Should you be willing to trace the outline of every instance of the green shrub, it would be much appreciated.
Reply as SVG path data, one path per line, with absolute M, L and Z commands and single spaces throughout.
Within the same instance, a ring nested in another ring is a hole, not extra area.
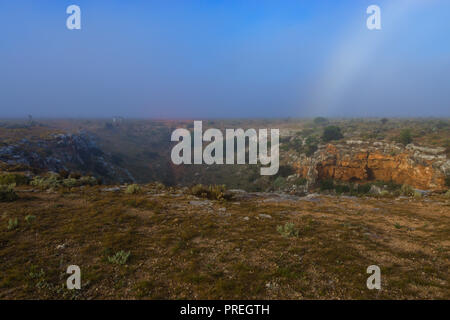
M 52 172 L 49 176 L 45 177 L 36 176 L 33 179 L 30 183 L 30 185 L 44 189 L 42 190 L 53 188 L 57 188 L 61 183 L 59 175 Z
M 360 194 L 365 194 L 369 193 L 370 190 L 372 185 L 369 183 L 365 183 L 367 184 L 359 184 L 357 187 L 357 193 Z
M 10 202 L 14 201 L 18 199 L 18 196 L 14 190 L 15 184 L 10 184 L 12 185 L 0 185 L 0 202 Z
M 390 195 L 389 191 L 385 190 L 382 190 L 380 194 L 380 196 L 384 196 L 382 197 L 389 196 Z
M 322 125 L 328 123 L 328 119 L 324 117 L 316 117 L 316 119 L 315 117 L 313 121 L 314 123 L 314 124 L 318 125 Z
M 142 190 L 140 186 L 136 184 L 130 184 L 132 185 L 128 185 L 125 191 L 125 193 L 130 194 L 137 194 L 141 193 Z
M 445 185 L 448 187 L 450 187 L 450 175 L 446 177 L 445 180 Z
M 298 178 L 293 181 L 293 184 L 298 185 L 306 185 L 307 183 L 307 179 L 303 177 L 299 178 Z
M 273 185 L 274 189 L 279 190 L 286 186 L 286 179 L 280 176 L 278 177 L 274 180 Z
M 329 190 L 333 190 L 334 188 L 334 181 L 332 179 L 328 179 L 326 180 L 322 180 L 320 183 L 320 190 L 322 191 Z
M 25 216 L 25 221 L 29 224 L 31 224 L 36 218 L 36 216 L 32 215 L 29 215 Z
M 69 179 L 65 179 L 61 181 L 62 186 L 69 188 L 74 187 L 76 187 L 80 185 L 80 181 L 73 178 L 67 178 Z
M 283 226 L 279 225 L 278 227 L 277 225 L 277 232 L 284 237 L 288 238 L 289 237 L 298 237 L 299 233 L 300 232 L 296 229 L 294 224 L 290 222 L 288 222 Z
M 77 174 L 70 174 L 68 178 L 64 178 L 58 174 L 52 173 L 45 177 L 38 176 L 34 177 L 30 183 L 30 185 L 38 187 L 44 190 L 52 188 L 64 187 L 69 188 L 82 186 L 87 185 L 93 186 L 99 184 L 96 178 L 89 176 L 84 176 L 82 177 Z M 74 178 L 78 177 L 80 178 Z
M 307 137 L 305 141 L 305 145 L 303 147 L 304 151 L 307 156 L 311 156 L 317 151 L 318 147 L 318 142 L 316 138 L 310 136 L 308 137 Z
M 16 218 L 12 219 L 9 219 L 8 222 L 8 227 L 7 225 L 8 230 L 13 230 L 17 228 L 18 226 L 18 219 Z
M 400 133 L 398 139 L 398 141 L 404 145 L 410 144 L 413 141 L 411 131 L 410 129 L 403 129 Z
M 400 191 L 403 196 L 414 196 L 414 190 L 410 185 L 404 184 L 403 184 Z
M 335 189 L 336 193 L 340 194 L 345 193 L 349 193 L 350 191 L 350 187 L 347 185 L 336 185 L 334 189 Z
M 445 198 L 450 199 L 450 190 L 448 190 L 444 195 Z
M 113 255 L 114 256 L 109 256 L 107 259 L 109 263 L 120 265 L 124 265 L 128 260 L 129 257 L 131 253 L 130 251 L 126 252 L 122 250 Z
M 324 133 L 323 131 L 322 139 L 324 142 L 328 142 L 334 140 L 338 140 L 343 138 L 343 136 L 339 127 L 335 126 L 328 126 L 324 128 Z
M 21 174 L 9 173 L 5 174 L 0 175 L 0 185 L 9 185 L 13 184 L 20 185 L 27 185 L 29 181 L 29 179 L 25 176 Z
M 164 184 L 160 182 L 156 182 L 155 185 L 154 185 L 157 190 L 161 190 L 160 191 L 165 189 L 165 185 Z
M 79 179 L 80 183 L 80 185 L 87 185 L 94 186 L 99 184 L 97 179 L 95 177 L 89 176 L 84 176 Z
M 199 184 L 194 186 L 190 188 L 190 193 L 198 197 L 207 198 L 213 200 L 228 200 L 230 196 L 226 193 L 226 189 L 224 185 L 214 185 L 206 186 Z

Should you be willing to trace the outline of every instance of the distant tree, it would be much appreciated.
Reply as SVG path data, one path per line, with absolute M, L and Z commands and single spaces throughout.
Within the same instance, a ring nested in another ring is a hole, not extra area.
M 384 125 L 389 121 L 388 118 L 383 118 L 380 120 L 383 125 Z
M 323 131 L 322 139 L 324 142 L 328 142 L 334 140 L 338 140 L 342 138 L 343 138 L 343 136 L 339 127 L 335 126 L 328 126 L 324 128 L 324 133 Z
M 313 120 L 314 122 L 314 124 L 318 125 L 322 125 L 328 123 L 328 119 L 327 119 L 324 117 L 317 117 Z
M 403 144 L 404 145 L 410 144 L 413 141 L 411 131 L 410 129 L 403 129 L 400 133 L 398 138 L 399 142 Z
M 436 125 L 437 128 L 439 129 L 443 129 L 449 126 L 449 122 L 447 121 L 440 120 Z
M 313 155 L 318 148 L 318 142 L 315 138 L 310 136 L 306 138 L 305 145 L 304 147 L 306 155 L 309 156 Z

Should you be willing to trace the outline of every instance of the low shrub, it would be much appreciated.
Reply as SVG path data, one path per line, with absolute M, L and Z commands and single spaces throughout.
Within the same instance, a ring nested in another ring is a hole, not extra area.
M 25 221 L 29 224 L 31 224 L 36 218 L 36 216 L 32 215 L 29 215 L 25 216 Z
M 156 189 L 160 191 L 165 189 L 165 185 L 164 184 L 160 182 L 156 182 L 154 186 Z
M 136 184 L 130 184 L 132 185 L 128 185 L 125 191 L 126 194 L 138 194 L 142 192 L 142 190 L 140 186 Z
M 78 174 L 70 174 L 68 178 L 64 178 L 58 174 L 52 173 L 47 176 L 42 177 L 38 175 L 31 180 L 30 185 L 40 188 L 44 190 L 52 188 L 64 187 L 67 188 L 77 187 L 86 185 L 93 186 L 98 184 L 98 180 L 94 177 L 90 176 L 82 176 L 78 178 L 74 178 L 75 176 L 78 177 Z
M 320 183 L 320 189 L 321 191 L 332 190 L 334 189 L 334 181 L 330 179 L 326 179 L 328 180 L 322 180 Z
M 273 185 L 274 189 L 277 190 L 283 189 L 286 185 L 286 179 L 281 176 L 279 176 L 274 180 Z
M 306 185 L 307 183 L 307 179 L 302 177 L 303 178 L 298 178 L 293 181 L 293 184 L 296 185 Z
M 31 180 L 30 185 L 43 189 L 43 190 L 51 188 L 57 188 L 61 183 L 61 181 L 59 175 L 54 173 L 50 173 L 47 177 L 36 176 Z
M 398 137 L 398 140 L 401 144 L 406 145 L 412 143 L 413 140 L 411 130 L 409 129 L 403 129 L 400 133 Z
M 404 184 L 403 184 L 400 191 L 403 196 L 414 196 L 415 191 L 414 190 L 410 185 Z
M 15 184 L 10 184 L 12 185 L 0 185 L 0 202 L 10 202 L 14 201 L 18 199 L 18 196 L 14 190 Z
M 444 195 L 445 198 L 450 199 L 450 190 L 448 190 Z
M 365 183 L 367 184 L 360 184 L 358 185 L 356 190 L 358 194 L 365 194 L 369 193 L 370 190 L 372 185 L 369 183 Z
M 226 189 L 224 185 L 214 185 L 206 186 L 199 184 L 194 186 L 190 188 L 190 193 L 198 197 L 207 198 L 213 200 L 227 200 L 231 197 L 227 194 L 226 193 Z
M 343 135 L 340 128 L 336 126 L 329 126 L 325 127 L 322 137 L 322 139 L 324 142 L 328 142 L 334 140 L 338 140 L 343 138 Z
M 13 230 L 17 228 L 18 228 L 18 219 L 16 218 L 12 219 L 9 219 L 8 222 L 8 227 L 7 225 L 8 230 Z
M 68 178 L 61 181 L 62 186 L 69 188 L 74 187 L 76 187 L 80 185 L 80 181 L 73 178 Z
M 13 184 L 18 185 L 27 185 L 29 181 L 29 179 L 25 176 L 21 174 L 11 173 L 6 173 L 8 174 L 4 174 L 0 175 L 0 185 L 9 185 Z
M 349 193 L 350 191 L 350 187 L 347 185 L 335 185 L 335 186 L 334 190 L 335 188 L 336 193 L 340 194 L 345 193 Z
M 113 264 L 122 265 L 126 264 L 131 253 L 130 251 L 126 252 L 122 250 L 111 256 L 110 255 L 107 259 L 109 263 Z
M 380 196 L 384 196 L 382 197 L 389 196 L 390 195 L 389 191 L 385 190 L 382 190 L 380 194 Z
M 303 148 L 304 153 L 308 156 L 312 156 L 318 148 L 318 145 L 319 141 L 314 137 L 310 136 L 306 138 Z
M 299 233 L 300 232 L 296 229 L 294 224 L 290 222 L 288 222 L 283 226 L 281 225 L 277 226 L 277 232 L 284 237 L 288 238 L 289 237 L 298 237 Z
M 319 125 L 327 124 L 329 122 L 327 118 L 323 117 L 316 117 L 315 119 L 314 117 L 314 121 L 313 119 L 314 124 Z
M 94 186 L 99 184 L 99 182 L 95 177 L 89 176 L 82 176 L 79 180 L 81 185 L 85 185 Z

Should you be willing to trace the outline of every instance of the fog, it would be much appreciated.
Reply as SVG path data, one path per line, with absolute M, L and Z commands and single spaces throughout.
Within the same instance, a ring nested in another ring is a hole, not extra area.
M 139 118 L 283 117 L 324 116 L 352 117 L 379 116 L 450 116 L 450 21 L 448 17 L 449 1 L 376 1 L 381 9 L 382 30 L 368 30 L 366 26 L 366 9 L 373 1 L 124 1 L 24 1 L 1 1 L 0 6 L 0 117 L 24 117 L 30 114 L 36 117 L 107 117 L 116 115 Z M 75 3 L 81 7 L 81 30 L 66 29 L 67 6 Z

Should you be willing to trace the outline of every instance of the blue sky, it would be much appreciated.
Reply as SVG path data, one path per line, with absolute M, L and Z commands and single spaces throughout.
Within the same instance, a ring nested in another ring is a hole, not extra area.
M 389 116 L 450 116 L 450 0 L 398 0 L 282 1 L 249 0 L 117 1 L 78 0 L 66 1 L 0 0 L 0 117 L 19 117 L 31 114 L 37 117 L 109 117 L 114 115 L 151 118 L 278 117 L 307 117 L 320 115 L 342 117 Z M 382 31 L 369 31 L 366 27 L 366 7 L 374 3 L 381 7 Z M 82 13 L 82 29 L 69 31 L 66 27 L 66 7 L 72 4 L 80 5 Z

